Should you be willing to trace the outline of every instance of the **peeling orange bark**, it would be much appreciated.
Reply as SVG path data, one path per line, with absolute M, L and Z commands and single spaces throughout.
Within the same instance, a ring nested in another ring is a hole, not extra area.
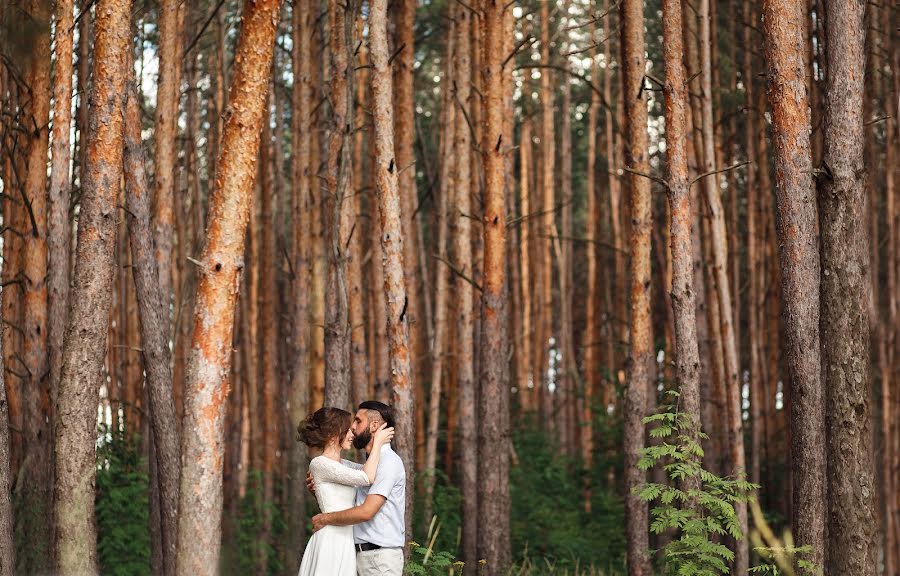
M 193 333 L 187 373 L 182 450 L 183 468 L 181 482 L 177 573 L 183 576 L 218 573 L 222 503 L 222 460 L 224 452 L 225 401 L 227 397 L 235 308 L 244 256 L 245 234 L 249 218 L 262 124 L 265 110 L 278 16 L 281 2 L 277 0 L 259 0 L 245 4 L 232 82 L 230 89 L 214 188 L 210 197 L 207 237 L 200 259 L 200 274 L 193 320 Z

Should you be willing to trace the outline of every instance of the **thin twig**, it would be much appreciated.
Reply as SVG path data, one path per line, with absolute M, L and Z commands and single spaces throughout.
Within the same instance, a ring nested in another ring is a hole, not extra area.
M 456 275 L 466 281 L 480 292 L 484 292 L 483 291 L 482 287 L 474 280 L 466 275 L 456 267 L 450 262 L 437 254 L 433 254 L 434 258 L 443 263 Z
M 650 174 L 638 171 L 625 166 L 621 168 L 626 172 L 639 176 L 647 178 L 660 184 L 668 189 L 668 184 L 663 178 Z
M 691 186 L 698 181 L 708 176 L 709 176 L 729 171 L 739 168 L 752 163 L 749 159 L 735 164 L 728 167 L 703 173 L 695 177 L 690 183 Z
M 219 0 L 219 1 L 214 10 L 210 14 L 199 31 L 188 46 L 183 52 L 182 59 L 186 58 L 189 52 L 193 49 L 205 32 L 209 25 L 224 3 L 225 0 Z

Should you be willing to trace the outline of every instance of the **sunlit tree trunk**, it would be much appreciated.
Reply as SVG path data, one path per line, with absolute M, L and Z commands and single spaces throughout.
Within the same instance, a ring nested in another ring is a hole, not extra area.
M 506 276 L 506 171 L 505 158 L 509 145 L 503 141 L 512 134 L 507 124 L 513 120 L 506 91 L 511 85 L 507 80 L 512 68 L 504 60 L 512 48 L 511 8 L 501 2 L 484 2 L 481 23 L 483 47 L 482 73 L 483 109 L 483 126 L 481 146 L 485 179 L 483 228 L 484 246 L 484 282 L 482 296 L 481 320 L 482 330 L 478 426 L 479 518 L 478 559 L 484 559 L 490 573 L 506 572 L 510 561 L 509 500 L 509 461 L 510 445 L 509 414 L 508 319 L 506 313 L 507 283 Z
M 199 260 L 200 271 L 191 350 L 188 368 L 182 450 L 183 469 L 181 479 L 178 555 L 178 573 L 185 575 L 217 573 L 220 544 L 222 501 L 222 471 L 225 403 L 228 393 L 227 377 L 230 366 L 236 295 L 243 262 L 245 232 L 249 216 L 261 129 L 265 116 L 265 106 L 280 4 L 279 0 L 262 0 L 245 5 L 221 147 L 215 186 L 209 202 L 210 223 L 205 246 Z
M 803 7 L 795 3 L 770 0 L 763 6 L 768 70 L 768 99 L 772 117 L 782 277 L 782 304 L 788 348 L 787 360 L 792 384 L 791 427 L 791 458 L 793 478 L 793 525 L 798 544 L 812 546 L 811 560 L 821 567 L 824 553 L 825 511 L 825 448 L 821 442 L 825 432 L 825 392 L 821 384 L 819 333 L 819 264 L 817 259 L 816 202 L 814 193 L 803 53 Z M 756 308 L 751 301 L 751 312 Z
M 864 143 L 863 105 L 865 56 L 865 2 L 859 0 L 825 1 L 826 20 L 827 69 L 824 91 L 823 158 L 817 182 L 820 207 L 822 290 L 821 334 L 826 396 L 826 422 L 828 486 L 828 542 L 824 570 L 830 574 L 875 574 L 877 545 L 874 500 L 875 492 L 873 446 L 871 439 L 869 373 L 869 321 L 866 304 L 868 296 L 868 240 L 866 222 L 866 174 L 863 157 Z
M 653 378 L 654 355 L 651 328 L 650 286 L 651 282 L 650 251 L 651 212 L 650 180 L 632 173 L 629 178 L 632 222 L 629 242 L 631 258 L 630 306 L 631 332 L 630 366 L 625 400 L 624 421 L 624 451 L 627 534 L 627 556 L 629 572 L 632 576 L 642 576 L 651 574 L 647 553 L 648 547 L 648 506 L 631 491 L 644 482 L 645 474 L 637 466 L 644 444 L 644 428 L 642 420 L 645 415 L 647 390 Z M 625 167 L 644 173 L 649 173 L 647 118 L 647 108 L 643 90 L 645 59 L 643 3 L 637 0 L 624 0 L 621 6 L 622 28 L 623 89 L 626 118 Z
M 540 318 L 539 325 L 536 329 L 539 335 L 535 352 L 540 357 L 539 371 L 535 376 L 535 386 L 539 386 L 540 420 L 546 431 L 554 428 L 553 399 L 549 389 L 549 372 L 550 356 L 549 343 L 553 330 L 553 298 L 552 294 L 553 278 L 552 248 L 555 231 L 555 182 L 554 88 L 553 79 L 549 66 L 551 62 L 550 54 L 551 28 L 549 2 L 542 2 L 540 9 L 541 34 L 540 39 L 541 63 L 549 68 L 541 69 L 540 86 L 541 126 L 541 140 L 542 179 L 540 187 L 541 211 L 539 226 L 541 265 L 541 291 L 538 307 Z
M 122 173 L 125 90 L 131 31 L 130 26 L 131 4 L 128 0 L 117 2 L 101 0 L 96 7 L 96 34 L 93 47 L 94 70 L 91 94 L 91 120 L 86 142 L 86 160 L 88 168 L 82 185 L 75 273 L 64 345 L 56 427 L 56 570 L 64 574 L 97 573 L 96 534 L 93 521 L 97 406 L 101 371 L 103 363 L 115 267 L 115 232 L 118 194 Z
M 692 419 L 693 430 L 699 430 L 700 418 L 699 361 L 693 279 L 692 214 L 686 143 L 686 123 L 687 89 L 683 70 L 682 17 L 681 0 L 665 0 L 663 4 L 663 45 L 666 75 L 664 88 L 665 96 L 667 144 L 666 148 L 668 172 L 667 184 L 671 223 L 670 241 L 672 268 L 672 302 L 675 324 L 675 374 L 683 412 Z
M 50 568 L 52 561 L 52 522 L 46 521 L 52 511 L 52 443 L 45 397 L 49 396 L 47 340 L 48 306 L 48 250 L 47 179 L 49 120 L 51 88 L 50 83 L 50 41 L 51 7 L 49 3 L 34 0 L 26 4 L 24 18 L 28 25 L 35 27 L 30 53 L 23 63 L 23 78 L 27 89 L 22 125 L 26 131 L 27 163 L 19 198 L 28 216 L 21 231 L 24 241 L 21 270 L 23 317 L 21 328 L 23 332 L 23 346 L 19 367 L 25 374 L 22 382 L 24 454 L 21 472 L 22 481 L 17 486 L 22 503 L 29 513 L 19 516 L 19 525 L 25 545 L 19 554 L 19 564 L 22 571 L 42 572 Z
M 311 178 L 313 174 L 311 159 L 312 106 L 311 75 L 313 71 L 311 53 L 313 17 L 310 3 L 302 2 L 294 5 L 292 16 L 293 40 L 293 66 L 294 80 L 292 98 L 292 243 L 293 267 L 295 272 L 293 286 L 293 360 L 289 398 L 289 412 L 292 429 L 300 424 L 308 412 L 311 361 L 311 335 L 310 306 L 312 261 L 311 240 Z M 291 544 L 298 546 L 305 541 L 306 525 L 306 491 L 304 474 L 298 473 L 306 463 L 306 445 L 301 442 L 293 442 L 290 454 L 291 471 L 289 535 Z M 294 559 L 287 567 L 292 571 L 298 571 L 301 554 L 295 553 Z
M 414 423 L 407 287 L 403 276 L 404 250 L 404 237 L 401 230 L 401 201 L 398 183 L 398 167 L 394 153 L 394 133 L 392 105 L 392 80 L 388 63 L 389 55 L 387 41 L 386 0 L 375 0 L 369 8 L 369 41 L 371 61 L 371 81 L 375 158 L 373 166 L 382 232 L 381 243 L 383 252 L 384 294 L 387 304 L 387 330 L 390 354 L 391 398 L 396 413 L 398 430 L 395 442 L 398 452 L 404 461 L 407 475 L 407 528 L 412 520 L 411 508 L 414 466 Z

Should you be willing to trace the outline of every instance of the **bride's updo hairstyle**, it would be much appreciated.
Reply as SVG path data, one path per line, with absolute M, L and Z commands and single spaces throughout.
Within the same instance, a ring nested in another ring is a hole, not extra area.
M 329 407 L 323 407 L 308 416 L 305 421 L 298 426 L 299 441 L 312 448 L 324 449 L 330 441 L 336 439 L 340 442 L 351 426 L 353 416 L 348 412 L 339 408 Z

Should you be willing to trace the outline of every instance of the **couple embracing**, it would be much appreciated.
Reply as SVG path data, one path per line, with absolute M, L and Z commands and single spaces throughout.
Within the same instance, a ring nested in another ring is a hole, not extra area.
M 403 462 L 391 447 L 390 442 L 394 435 L 394 413 L 388 405 L 375 401 L 367 401 L 360 404 L 355 416 L 340 408 L 326 407 L 313 412 L 298 428 L 300 440 L 310 448 L 312 454 L 306 483 L 317 499 L 321 513 L 312 518 L 314 533 L 307 544 L 298 576 L 401 576 L 404 564 L 406 475 Z M 367 458 L 363 465 L 341 458 L 341 452 L 352 447 L 365 451 Z

